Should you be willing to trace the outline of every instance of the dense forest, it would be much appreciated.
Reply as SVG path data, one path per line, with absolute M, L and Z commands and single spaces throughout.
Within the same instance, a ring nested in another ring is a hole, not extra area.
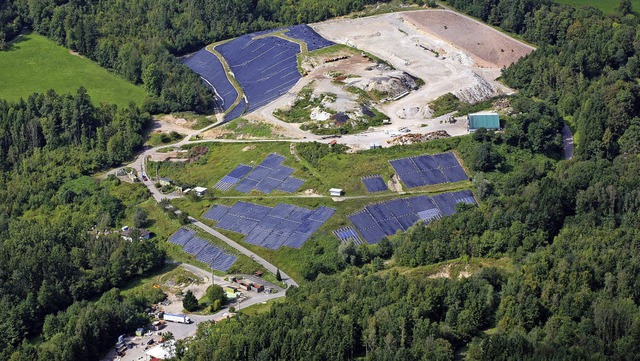
M 97 304 L 86 301 L 162 265 L 165 257 L 154 241 L 127 242 L 115 234 L 96 234 L 96 230 L 109 229 L 124 217 L 125 205 L 108 191 L 119 183 L 116 178 L 98 182 L 88 175 L 107 166 L 115 165 L 130 157 L 143 141 L 143 128 L 151 117 L 134 106 L 119 110 L 112 106 L 94 107 L 83 88 L 74 95 L 60 96 L 52 91 L 45 94 L 35 94 L 25 101 L 14 103 L 0 102 L 0 178 L 3 186 L 0 190 L 0 308 L 0 359 L 31 359 L 92 360 L 125 327 L 137 324 L 144 300 L 124 299 L 115 291 L 103 296 Z M 38 336 L 44 336 L 40 349 L 25 342 Z M 141 201 L 149 197 L 146 192 L 131 195 Z M 11 356 L 18 347 L 21 351 Z
M 189 110 L 205 113 L 213 111 L 212 96 L 197 75 L 181 64 L 174 55 L 182 55 L 197 50 L 206 44 L 255 31 L 302 23 L 316 22 L 362 9 L 364 5 L 378 2 L 373 0 L 330 0 L 320 2 L 311 0 L 284 1 L 204 0 L 175 1 L 171 0 L 123 0 L 119 1 L 77 0 L 7 0 L 0 3 L 0 50 L 24 28 L 29 28 L 57 42 L 94 60 L 103 67 L 109 69 L 135 84 L 143 84 L 151 96 L 144 102 L 144 109 L 152 113 Z

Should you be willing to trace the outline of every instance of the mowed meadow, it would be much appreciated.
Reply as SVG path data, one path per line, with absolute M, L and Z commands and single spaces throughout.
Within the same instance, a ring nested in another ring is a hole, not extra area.
M 140 105 L 147 94 L 144 90 L 111 73 L 90 60 L 80 56 L 74 55 L 67 49 L 42 36 L 32 33 L 21 36 L 5 51 L 0 51 L 0 99 L 14 101 L 27 97 L 35 92 L 45 92 L 52 88 L 59 93 L 75 93 L 80 86 L 84 86 L 95 103 L 113 103 L 121 107 L 133 102 Z
M 607 14 L 612 14 L 617 12 L 617 8 L 620 1 L 610 0 L 556 0 L 557 3 L 563 4 L 567 4 L 578 8 L 586 6 L 591 6 L 596 8 L 602 11 Z M 632 7 L 634 12 L 640 11 L 640 0 L 631 0 Z

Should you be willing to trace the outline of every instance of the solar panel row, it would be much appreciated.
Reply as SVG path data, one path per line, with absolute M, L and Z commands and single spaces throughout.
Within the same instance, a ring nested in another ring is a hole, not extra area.
M 191 238 L 195 236 L 195 232 L 192 231 L 184 228 L 179 229 L 179 230 L 169 237 L 168 241 L 175 244 L 182 246 L 184 246 Z
M 294 192 L 302 185 L 303 181 L 291 176 L 295 169 L 286 166 L 280 165 L 286 158 L 278 154 L 272 153 L 265 158 L 261 163 L 252 170 L 246 174 L 246 176 L 235 188 L 236 190 L 246 194 L 253 190 L 257 190 L 268 195 L 275 190 L 278 190 L 290 193 Z
M 357 245 L 362 244 L 363 242 L 353 227 L 350 226 L 338 229 L 333 232 L 336 237 L 341 241 L 344 242 L 348 242 L 350 241 Z
M 203 78 L 206 85 L 212 89 L 217 103 L 226 111 L 234 102 L 238 95 L 235 89 L 229 81 L 221 63 L 217 56 L 203 48 L 199 51 L 191 56 L 184 59 L 182 62 Z
M 253 169 L 253 167 L 244 164 L 240 164 L 224 177 L 214 185 L 214 188 L 224 191 L 228 191 Z
M 391 165 L 407 187 L 412 188 L 421 186 L 452 182 L 456 182 L 469 179 L 453 153 L 449 152 L 435 155 L 424 155 L 413 157 L 403 158 L 389 161 Z
M 240 164 L 214 185 L 214 188 L 224 191 L 228 191 L 235 186 L 235 190 L 246 194 L 254 190 L 267 194 L 277 190 L 289 193 L 297 191 L 302 185 L 304 181 L 291 176 L 294 172 L 293 168 L 281 165 L 286 157 L 273 153 L 267 156 L 258 166 L 254 167 L 244 164 Z
M 300 248 L 311 236 L 318 229 L 335 213 L 335 209 L 322 206 L 312 210 L 283 203 L 278 204 L 273 208 L 240 201 L 231 207 L 215 205 L 205 214 L 205 218 L 217 221 L 217 227 L 247 235 L 245 242 L 272 249 L 278 249 L 284 245 L 295 248 Z
M 385 191 L 388 190 L 387 186 L 384 181 L 380 175 L 371 175 L 373 176 L 369 176 L 363 177 L 361 178 L 368 192 L 372 193 L 377 192 Z
M 198 237 L 196 237 L 196 232 L 185 228 L 181 228 L 169 237 L 168 241 L 175 244 L 182 246 L 184 252 L 194 255 L 196 259 L 208 265 L 213 269 L 225 272 L 230 268 L 237 259 L 237 257 L 233 255 L 227 254 L 220 248 L 212 245 L 206 240 Z
M 370 244 L 379 242 L 386 236 L 393 235 L 399 230 L 406 230 L 419 220 L 429 223 L 432 221 L 455 213 L 455 205 L 459 203 L 476 204 L 475 199 L 470 190 L 439 194 L 432 197 L 422 196 L 393 200 L 367 206 L 361 211 L 348 216 L 364 239 Z

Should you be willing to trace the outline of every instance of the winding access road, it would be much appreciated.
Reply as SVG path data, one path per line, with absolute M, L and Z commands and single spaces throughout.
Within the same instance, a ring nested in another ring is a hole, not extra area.
M 203 223 L 191 217 L 189 217 L 193 225 L 196 226 L 214 237 L 219 239 L 238 251 L 252 259 L 274 274 L 280 269 L 269 262 L 255 253 Z M 150 192 L 154 199 L 158 202 L 165 198 L 176 198 L 176 196 L 168 196 L 163 194 L 156 188 L 152 179 L 146 169 L 146 159 L 152 155 L 157 154 L 159 149 L 168 147 L 166 145 L 157 147 L 146 149 L 131 163 L 128 166 L 139 171 L 146 176 L 146 180 L 141 179 L 142 184 L 144 184 Z M 222 120 L 189 134 L 177 143 L 170 145 L 174 147 L 180 147 L 186 144 L 191 144 L 205 142 L 211 142 L 211 140 L 194 141 L 190 141 L 191 138 L 199 135 L 209 129 L 222 124 Z M 288 286 L 298 286 L 297 282 L 284 272 L 279 270 L 284 283 Z

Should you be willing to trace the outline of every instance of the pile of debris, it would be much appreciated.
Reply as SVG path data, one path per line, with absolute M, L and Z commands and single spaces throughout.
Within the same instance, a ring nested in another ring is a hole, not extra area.
M 402 135 L 391 139 L 386 141 L 389 145 L 406 145 L 439 139 L 451 137 L 446 131 L 442 130 L 436 131 L 424 134 L 419 134 L 415 133 Z
M 192 148 L 188 152 L 187 156 L 188 158 L 187 163 L 191 163 L 196 162 L 200 159 L 201 156 L 206 155 L 209 149 L 208 147 L 204 146 L 196 146 Z

